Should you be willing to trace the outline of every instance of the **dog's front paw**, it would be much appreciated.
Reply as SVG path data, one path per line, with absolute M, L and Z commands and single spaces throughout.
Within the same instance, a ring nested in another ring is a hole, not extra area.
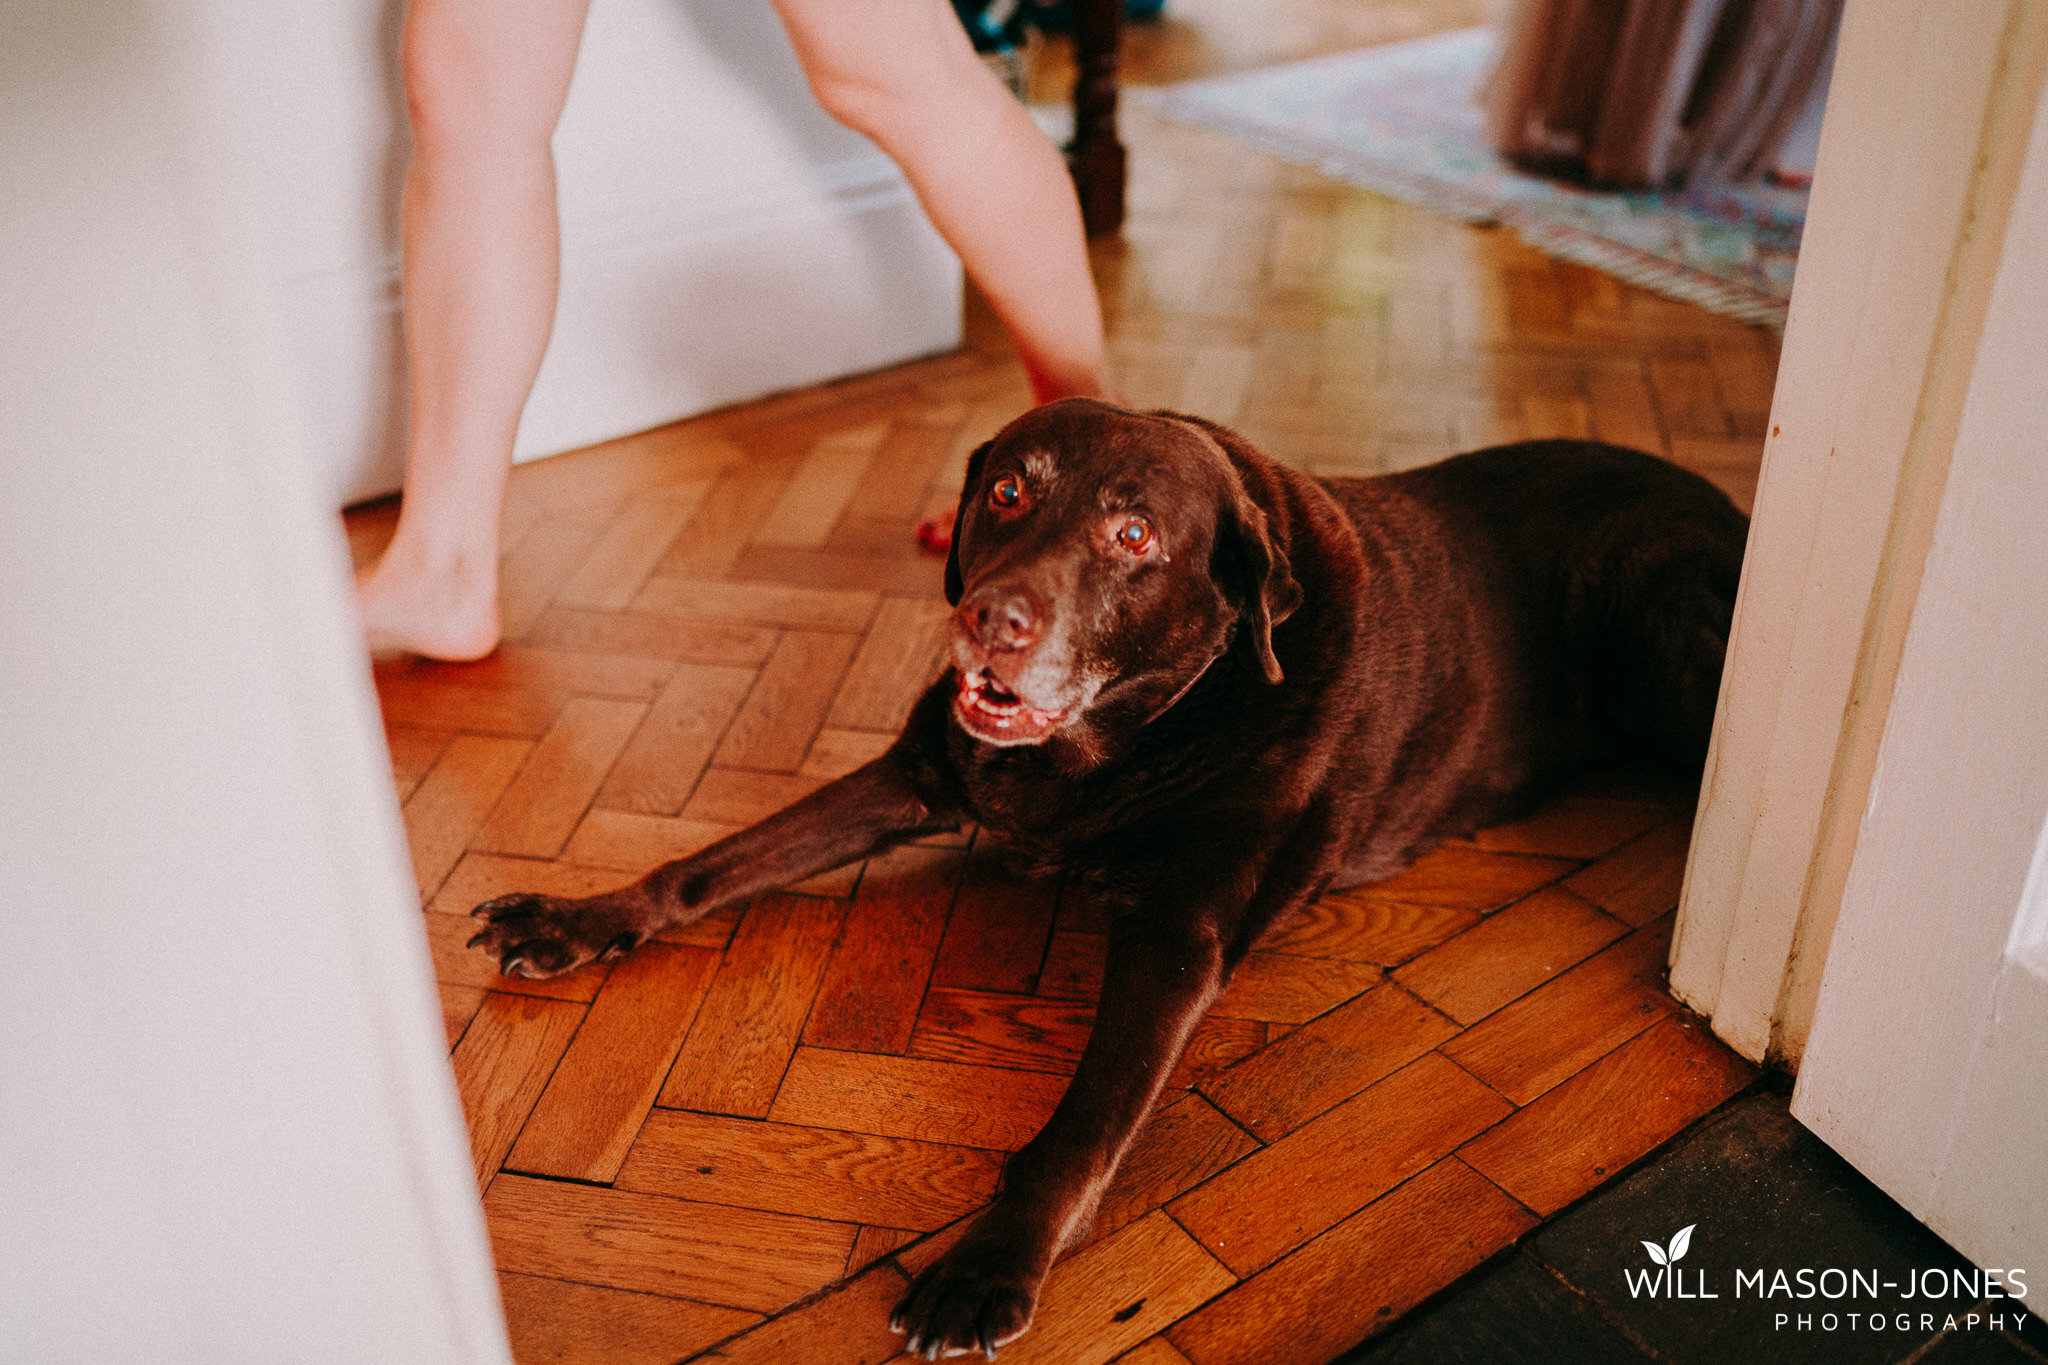
M 918 1276 L 892 1314 L 890 1327 L 907 1335 L 906 1350 L 929 1361 L 979 1350 L 989 1359 L 995 1359 L 998 1348 L 1019 1337 L 1030 1325 L 1042 1276 L 1021 1263 L 1022 1258 L 991 1245 L 974 1246 L 970 1243 L 958 1246 Z
M 611 960 L 634 947 L 645 937 L 624 910 L 604 897 L 576 900 L 522 893 L 499 897 L 476 907 L 471 913 L 487 924 L 468 941 L 470 947 L 479 947 L 498 964 L 501 975 L 540 979 L 558 975 L 597 959 Z

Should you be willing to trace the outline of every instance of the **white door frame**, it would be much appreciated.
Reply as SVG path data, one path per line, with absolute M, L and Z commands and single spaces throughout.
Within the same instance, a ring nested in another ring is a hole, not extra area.
M 1673 949 L 1672 990 L 1744 1056 L 1797 1065 L 1804 1051 L 1915 607 L 2048 63 L 2048 7 L 2030 0 L 1934 7 L 1917 0 L 1851 0 L 1845 14 L 1726 672 Z
M 1792 1108 L 1795 1115 L 1970 1259 L 1987 1267 L 2048 1268 L 2048 922 L 2048 554 L 2048 180 L 2048 101 L 2036 109 L 2031 144 L 1978 347 L 1910 630 L 1901 657 L 1856 856 L 1845 889 Z

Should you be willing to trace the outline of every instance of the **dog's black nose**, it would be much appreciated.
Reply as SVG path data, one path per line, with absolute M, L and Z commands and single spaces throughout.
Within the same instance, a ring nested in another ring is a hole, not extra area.
M 1039 614 L 1031 597 L 1019 590 L 999 585 L 987 585 L 972 592 L 962 604 L 960 610 L 962 622 L 976 641 L 990 651 L 1018 651 L 1029 647 L 1037 639 Z

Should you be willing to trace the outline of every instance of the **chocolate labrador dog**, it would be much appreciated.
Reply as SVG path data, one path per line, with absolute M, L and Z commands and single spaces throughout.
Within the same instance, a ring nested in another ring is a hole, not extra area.
M 954 657 L 885 755 L 762 822 L 616 892 L 580 900 L 514 894 L 480 906 L 478 944 L 509 974 L 544 977 L 625 952 L 665 927 L 927 834 L 977 822 L 1032 872 L 1062 871 L 1106 908 L 1112 936 L 1096 1024 L 1069 1089 L 1044 1129 L 1008 1160 L 1000 1193 L 963 1238 L 911 1285 L 891 1321 L 926 1358 L 997 1348 L 1027 1329 L 1047 1270 L 1078 1239 L 1195 1027 L 1263 929 L 1322 890 L 1385 879 L 1440 841 L 1513 816 L 1590 761 L 1634 749 L 1698 769 L 1706 748 L 1748 521 L 1706 481 L 1643 453 L 1581 441 L 1540 441 L 1483 450 L 1408 473 L 1368 479 L 1314 479 L 1265 459 L 1230 431 L 1195 418 L 1069 399 L 1030 411 L 971 457 L 946 574 Z

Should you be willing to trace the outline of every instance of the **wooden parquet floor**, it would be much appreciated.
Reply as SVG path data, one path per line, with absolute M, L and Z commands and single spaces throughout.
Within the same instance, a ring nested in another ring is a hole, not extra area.
M 1026 384 L 997 332 L 976 311 L 964 351 L 769 400 L 519 468 L 511 484 L 504 555 L 506 645 L 474 666 L 381 660 L 375 673 L 516 1353 L 522 1361 L 876 1363 L 898 1352 L 885 1317 L 904 1285 L 996 1187 L 1004 1158 L 1049 1114 L 1086 1036 L 1105 940 L 1083 904 L 1011 878 L 972 833 L 926 841 L 665 936 L 615 964 L 544 982 L 499 979 L 466 942 L 474 903 L 516 888 L 572 894 L 617 884 L 763 815 L 878 752 L 940 659 L 940 561 L 914 547 L 913 524 L 953 504 L 966 451 L 1026 405 Z M 1325 1362 L 1620 1171 L 1752 1079 L 1661 987 L 1693 792 L 1619 771 L 1590 779 L 1525 822 L 1441 849 L 1390 883 L 1324 899 L 1260 945 L 1200 1033 L 1107 1201 L 1090 1243 L 1054 1271 L 1032 1332 L 1002 1354 L 1007 1362 Z M 1173 406 L 1236 424 L 1271 454 L 1317 472 L 1370 473 L 1524 435 L 1598 434 L 1698 467 L 1745 502 L 1753 490 L 1776 356 L 1774 338 L 1376 196 L 1332 184 L 1217 137 L 1130 117 L 1132 220 L 1097 256 L 1122 377 L 1138 404 Z M 357 557 L 376 553 L 394 517 L 388 503 L 349 514 Z

